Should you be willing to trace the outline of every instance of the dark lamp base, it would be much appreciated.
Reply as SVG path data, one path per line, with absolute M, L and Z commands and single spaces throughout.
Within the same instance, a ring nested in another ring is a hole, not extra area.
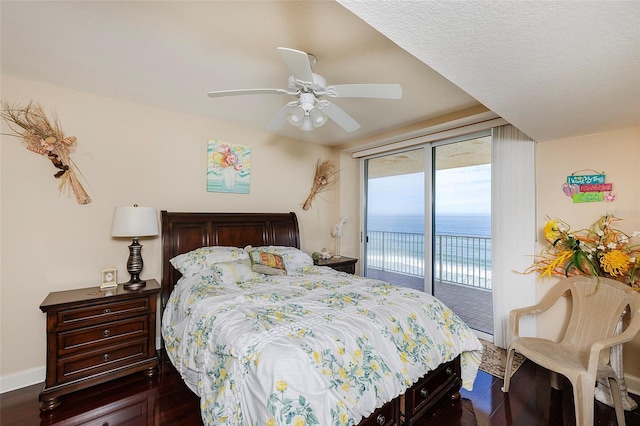
M 146 286 L 146 281 L 144 280 L 140 280 L 133 282 L 134 281 L 130 281 L 128 282 L 123 284 L 123 288 L 126 290 L 138 290 Z
M 130 280 L 126 283 L 123 286 L 125 290 L 138 290 L 146 286 L 146 281 L 140 279 L 140 274 L 143 268 L 143 260 L 141 254 L 142 245 L 139 244 L 138 237 L 134 237 L 132 243 L 129 247 L 130 253 L 127 263 L 127 269 L 130 275 Z

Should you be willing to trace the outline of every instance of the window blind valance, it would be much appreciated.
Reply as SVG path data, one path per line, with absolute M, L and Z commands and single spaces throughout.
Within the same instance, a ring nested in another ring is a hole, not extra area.
M 490 110 L 479 114 L 425 128 L 412 132 L 390 138 L 377 141 L 345 150 L 352 151 L 352 158 L 361 158 L 382 153 L 408 148 L 435 141 L 447 139 L 491 129 L 503 125 L 508 124 L 508 122 Z

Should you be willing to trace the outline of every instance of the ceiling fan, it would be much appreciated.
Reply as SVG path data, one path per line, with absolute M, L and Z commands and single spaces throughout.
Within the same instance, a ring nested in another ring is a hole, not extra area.
M 367 98 L 400 99 L 402 95 L 402 87 L 397 84 L 344 84 L 327 86 L 326 80 L 321 76 L 311 71 L 316 62 L 315 56 L 298 50 L 281 47 L 277 47 L 278 51 L 290 70 L 291 75 L 288 79 L 288 89 L 271 89 L 267 88 L 214 91 L 207 92 L 209 97 L 217 97 L 239 95 L 268 94 L 288 95 L 297 96 L 296 100 L 288 102 L 275 116 L 267 126 L 268 130 L 273 131 L 279 128 L 287 121 L 294 126 L 306 131 L 309 131 L 324 125 L 329 117 L 347 132 L 351 132 L 360 128 L 360 124 L 342 109 L 333 103 L 322 98 L 326 96 L 334 98 Z

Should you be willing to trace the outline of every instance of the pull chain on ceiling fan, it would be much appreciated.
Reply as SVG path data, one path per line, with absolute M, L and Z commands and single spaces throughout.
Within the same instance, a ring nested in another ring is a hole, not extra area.
M 325 99 L 320 99 L 324 96 L 335 98 L 365 98 L 400 99 L 402 95 L 401 85 L 395 84 L 347 84 L 327 86 L 325 78 L 311 71 L 316 62 L 315 56 L 293 49 L 278 47 L 278 51 L 290 70 L 291 75 L 288 79 L 288 89 L 240 89 L 208 92 L 209 97 L 262 94 L 272 94 L 296 96 L 297 100 L 289 102 L 277 113 L 267 126 L 268 130 L 273 131 L 278 129 L 286 122 L 305 131 L 309 131 L 324 125 L 329 118 L 346 131 L 351 132 L 360 128 L 360 124 L 337 105 Z

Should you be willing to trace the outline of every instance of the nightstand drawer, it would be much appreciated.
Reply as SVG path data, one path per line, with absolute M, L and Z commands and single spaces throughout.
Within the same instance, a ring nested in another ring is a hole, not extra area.
M 148 339 L 142 339 L 121 345 L 111 346 L 89 353 L 85 353 L 58 359 L 58 375 L 57 379 L 59 383 L 71 381 L 77 378 L 81 378 L 102 372 L 112 370 L 121 366 L 126 366 L 137 361 L 145 360 L 148 356 Z
M 334 270 L 351 274 L 355 274 L 355 263 L 350 265 L 335 266 L 331 266 Z
M 59 355 L 65 355 L 80 350 L 89 350 L 98 345 L 112 345 L 120 341 L 137 339 L 147 337 L 148 333 L 148 317 L 136 317 L 134 318 L 111 322 L 76 330 L 64 332 L 58 334 L 58 347 Z
M 116 302 L 104 303 L 99 305 L 82 307 L 83 308 L 63 310 L 58 312 L 58 323 L 60 327 L 71 326 L 76 327 L 114 320 L 122 316 L 139 315 L 148 312 L 149 309 L 148 298 L 138 298 L 136 299 Z

